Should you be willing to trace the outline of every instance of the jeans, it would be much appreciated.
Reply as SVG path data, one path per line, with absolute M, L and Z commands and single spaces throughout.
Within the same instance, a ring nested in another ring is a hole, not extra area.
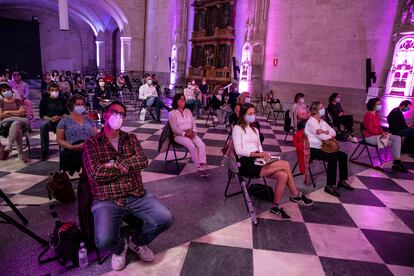
M 41 151 L 42 157 L 48 154 L 49 152 L 49 132 L 51 131 L 56 132 L 56 128 L 58 123 L 54 123 L 54 122 L 48 120 L 44 120 L 40 128 L 41 149 Z
M 159 202 L 153 194 L 148 193 L 141 197 L 130 196 L 126 197 L 126 202 L 125 206 L 120 206 L 112 201 L 100 201 L 94 200 L 92 206 L 92 211 L 94 218 L 94 233 L 96 246 L 100 249 L 107 250 L 117 255 L 121 254 L 125 245 L 125 240 L 121 237 L 121 233 L 120 229 L 122 222 L 126 215 L 131 214 L 142 220 L 144 222 L 143 226 L 134 233 L 131 237 L 131 241 L 137 245 L 147 245 L 161 233 L 169 228 L 173 222 L 173 218 L 171 213 L 164 205 Z
M 14 143 L 19 156 L 22 156 L 23 152 L 22 140 L 23 138 L 23 130 L 28 128 L 29 126 L 29 122 L 27 118 L 19 117 L 10 117 L 2 120 L 1 122 L 6 122 L 11 121 L 13 122 L 10 127 L 8 135 L 8 144 L 6 147 L 7 150 L 11 151 L 13 147 Z
M 339 167 L 339 174 L 340 180 L 348 180 L 348 155 L 344 152 L 340 151 L 333 153 L 327 153 L 322 151 L 321 149 L 311 148 L 311 159 L 320 160 L 327 162 L 327 181 L 326 185 L 331 186 L 336 185 L 337 167 Z
M 162 100 L 158 97 L 154 97 L 154 101 L 151 107 L 154 107 L 155 109 L 156 115 L 156 119 L 159 120 L 160 120 L 161 113 L 161 109 L 163 108 L 168 109 L 167 107 Z M 147 100 L 145 100 L 144 103 L 145 106 L 147 106 L 146 103 Z
M 389 140 L 388 141 L 387 146 L 392 145 L 392 154 L 394 159 L 399 159 L 401 155 L 401 137 L 396 135 L 391 135 Z M 369 136 L 371 137 L 366 137 L 365 140 L 368 143 L 372 145 L 378 145 L 378 140 L 379 140 L 378 136 Z
M 186 101 L 186 106 L 188 106 L 194 110 L 196 116 L 199 116 L 200 114 L 200 108 L 201 104 L 200 100 L 196 99 L 190 99 Z

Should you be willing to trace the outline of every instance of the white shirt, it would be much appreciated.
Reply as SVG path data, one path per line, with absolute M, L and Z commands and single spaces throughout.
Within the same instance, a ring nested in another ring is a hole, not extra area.
M 192 113 L 189 109 L 184 109 L 183 114 L 183 116 L 177 109 L 173 110 L 169 113 L 169 122 L 172 130 L 174 134 L 180 136 L 184 136 L 186 130 L 191 129 L 196 133 L 197 132 L 195 120 L 194 119 Z
M 235 125 L 232 131 L 232 137 L 235 150 L 236 154 L 240 156 L 250 157 L 251 152 L 263 152 L 263 150 L 260 141 L 259 132 L 256 128 L 256 133 L 250 126 L 243 129 L 240 125 Z
M 158 97 L 158 94 L 156 89 L 155 86 L 151 85 L 151 86 L 147 84 L 143 84 L 139 89 L 139 99 L 144 100 L 150 96 L 154 97 Z
M 190 100 L 195 99 L 195 94 L 194 89 L 188 87 L 186 88 L 185 88 L 183 92 L 186 99 L 186 100 Z
M 310 145 L 311 148 L 320 149 L 322 144 L 322 141 L 331 139 L 335 137 L 336 133 L 334 129 L 328 125 L 325 121 L 321 119 L 319 123 L 312 115 L 308 120 L 305 126 L 305 133 L 309 139 Z M 316 134 L 316 130 L 320 129 L 324 131 L 329 131 L 329 135 L 325 134 Z

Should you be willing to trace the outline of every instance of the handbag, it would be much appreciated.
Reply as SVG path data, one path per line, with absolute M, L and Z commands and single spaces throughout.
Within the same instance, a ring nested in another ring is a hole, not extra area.
M 71 182 L 66 172 L 61 171 L 57 171 L 50 174 L 48 183 L 46 187 L 47 193 L 48 191 L 48 196 L 50 200 L 54 197 L 58 202 L 66 203 L 75 202 L 76 199 L 74 190 Z
M 322 143 L 321 150 L 326 153 L 334 153 L 339 151 L 340 147 L 339 143 L 334 139 L 328 139 L 330 140 L 326 140 L 322 141 Z

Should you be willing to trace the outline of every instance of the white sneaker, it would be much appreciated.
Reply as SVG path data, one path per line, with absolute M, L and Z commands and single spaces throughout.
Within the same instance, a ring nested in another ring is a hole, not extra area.
M 206 164 L 204 164 L 199 167 L 198 168 L 198 172 L 199 172 L 201 177 L 207 177 L 209 176 L 209 172 L 205 171 L 209 168 L 208 167 Z
M 128 245 L 131 250 L 136 253 L 139 258 L 143 261 L 147 262 L 151 262 L 154 261 L 155 257 L 153 251 L 146 245 L 141 246 L 135 245 L 130 239 L 129 245 Z
M 120 271 L 121 270 L 125 267 L 126 263 L 126 255 L 128 247 L 128 244 L 126 240 L 125 239 L 125 244 L 123 252 L 119 255 L 114 254 L 113 253 L 111 262 L 112 270 L 116 271 Z
M 359 142 L 357 138 L 358 137 L 352 136 L 354 137 L 350 137 L 350 141 L 354 143 L 358 143 Z

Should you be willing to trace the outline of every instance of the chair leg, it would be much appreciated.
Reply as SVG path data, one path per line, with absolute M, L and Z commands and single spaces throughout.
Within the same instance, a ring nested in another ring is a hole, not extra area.
M 374 167 L 371 155 L 370 156 L 370 152 L 368 146 L 365 146 L 365 147 L 367 151 L 370 163 L 372 167 Z
M 349 158 L 349 161 L 352 161 L 356 159 L 357 158 L 353 159 L 353 157 L 361 145 L 362 144 L 358 144 L 358 145 L 353 152 Z
M 309 167 L 309 172 L 311 179 L 313 187 L 316 187 L 313 174 L 312 173 L 310 165 Z
M 177 170 L 178 173 L 179 171 L 179 163 L 177 158 L 176 149 L 175 151 L 175 147 L 173 144 L 173 149 L 175 161 Z
M 26 142 L 29 154 L 29 158 L 30 157 L 32 156 L 31 151 L 31 147 L 29 138 L 26 132 Z
M 284 143 L 286 143 L 288 135 L 289 135 L 289 131 L 288 133 L 287 131 L 284 139 Z
M 168 143 L 167 149 L 165 157 L 165 161 L 168 162 L 168 154 L 170 147 L 171 143 Z
M 210 117 L 210 113 L 209 113 L 206 120 L 205 125 L 206 128 L 208 126 L 208 122 Z
M 292 174 L 294 174 L 294 172 L 296 169 L 298 165 L 298 161 L 297 160 L 292 170 Z
M 376 147 L 377 156 L 378 156 L 381 166 L 383 162 L 382 161 L 381 155 L 380 154 L 379 149 L 380 148 Z

